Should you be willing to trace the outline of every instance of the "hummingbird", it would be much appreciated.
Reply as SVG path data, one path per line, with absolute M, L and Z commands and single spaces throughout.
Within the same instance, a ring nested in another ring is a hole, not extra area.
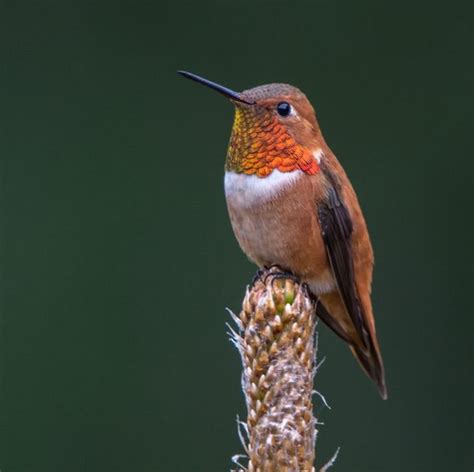
M 382 398 L 387 398 L 383 361 L 377 337 L 371 299 L 371 290 L 374 256 L 366 223 L 355 192 L 343 168 L 323 137 L 315 112 L 309 100 L 298 88 L 287 84 L 273 83 L 238 92 L 186 71 L 177 71 L 183 76 L 215 90 L 229 99 L 235 106 L 234 120 L 226 158 L 224 185 L 228 211 L 235 236 L 243 252 L 261 269 L 276 265 L 305 283 L 315 303 L 317 316 L 347 344 L 364 371 L 375 383 Z

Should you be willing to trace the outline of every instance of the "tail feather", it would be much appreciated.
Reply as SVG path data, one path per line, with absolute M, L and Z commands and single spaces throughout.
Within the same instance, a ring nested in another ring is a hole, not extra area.
M 385 379 L 383 362 L 379 351 L 375 347 L 369 351 L 356 345 L 350 345 L 349 347 L 363 369 L 370 378 L 374 381 L 381 396 L 384 400 L 388 398 L 388 394 Z
M 375 383 L 382 398 L 387 400 L 387 390 L 386 386 L 383 362 L 373 326 L 367 325 L 362 327 L 361 337 L 354 328 L 350 319 L 347 315 L 342 301 L 338 295 L 331 297 L 326 295 L 321 297 L 313 296 L 316 306 L 316 314 L 325 324 L 347 343 L 364 371 Z

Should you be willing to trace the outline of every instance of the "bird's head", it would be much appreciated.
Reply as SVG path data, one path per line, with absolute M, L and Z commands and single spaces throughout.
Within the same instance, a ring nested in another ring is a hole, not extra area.
M 299 170 L 314 175 L 319 169 L 317 152 L 320 152 L 322 138 L 314 110 L 306 96 L 298 88 L 285 84 L 274 84 L 262 85 L 239 93 L 191 73 L 180 71 L 183 76 L 214 89 L 230 99 L 235 104 L 235 117 L 227 155 L 226 170 L 262 177 L 269 176 L 274 169 L 284 172 Z

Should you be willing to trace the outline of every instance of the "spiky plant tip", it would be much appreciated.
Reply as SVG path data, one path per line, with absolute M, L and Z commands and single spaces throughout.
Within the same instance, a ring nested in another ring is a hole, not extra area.
M 239 333 L 233 332 L 232 337 L 241 354 L 243 365 L 242 383 L 248 414 L 246 429 L 248 440 L 244 446 L 248 456 L 247 472 L 283 471 L 288 472 L 314 471 L 316 431 L 312 400 L 315 365 L 315 347 L 314 338 L 316 321 L 313 303 L 307 292 L 306 288 L 292 278 L 285 278 L 278 268 L 274 267 L 263 272 L 247 292 L 243 303 L 243 307 L 237 322 Z

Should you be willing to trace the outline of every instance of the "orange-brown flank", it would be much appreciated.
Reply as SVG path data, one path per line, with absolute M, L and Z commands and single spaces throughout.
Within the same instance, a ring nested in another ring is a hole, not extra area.
M 263 177 L 267 176 L 275 169 L 284 172 L 290 172 L 298 169 L 308 174 L 313 175 L 319 171 L 319 166 L 310 151 L 297 143 L 286 129 L 272 113 L 264 109 L 257 113 L 241 107 L 236 107 L 234 123 L 228 151 L 226 169 L 232 171 Z

